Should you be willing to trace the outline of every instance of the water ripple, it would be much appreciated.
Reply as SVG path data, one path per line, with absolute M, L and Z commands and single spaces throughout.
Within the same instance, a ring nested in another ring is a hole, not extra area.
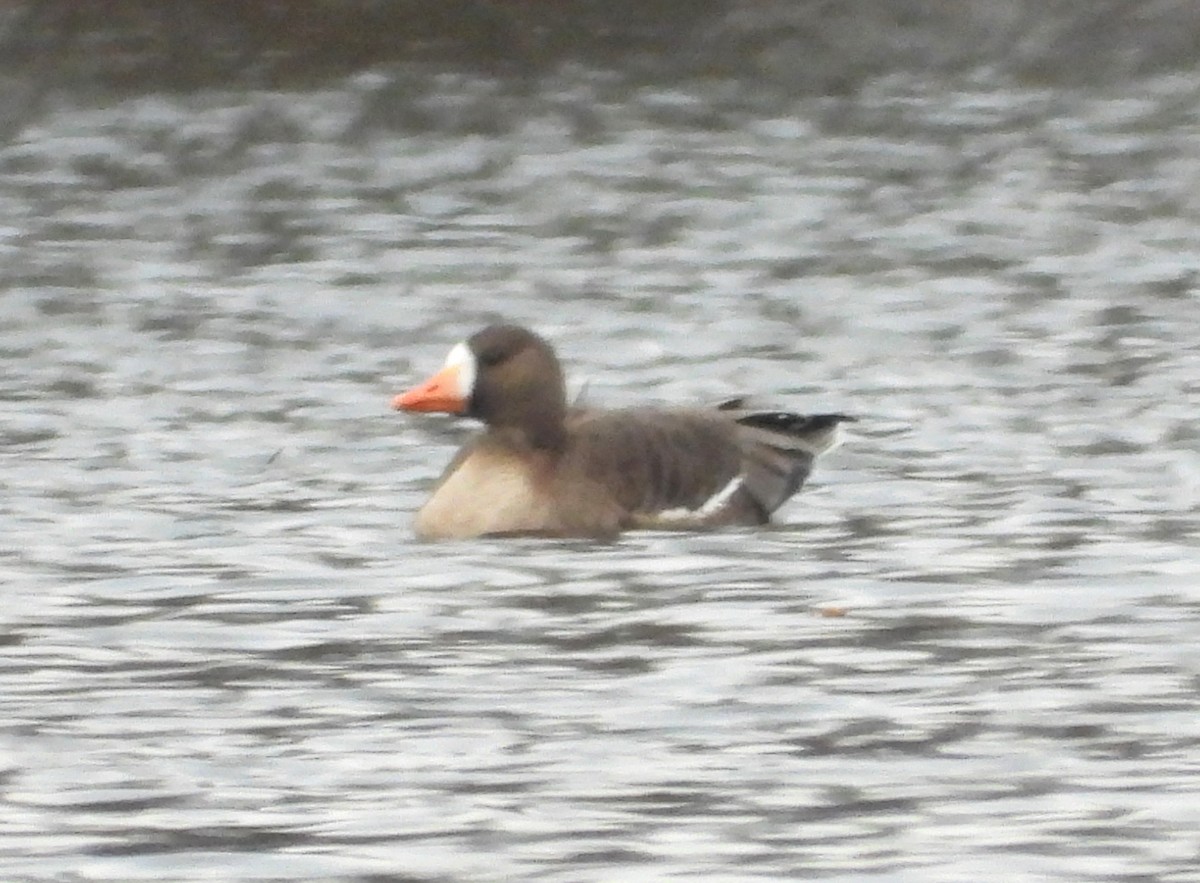
M 1177 182 L 1196 178 L 1195 78 L 1173 77 L 1102 97 L 968 83 L 881 82 L 852 99 L 754 100 L 719 82 L 640 87 L 577 69 L 515 94 L 490 81 L 433 77 L 418 93 L 466 108 L 502 93 L 506 125 L 356 131 L 353 119 L 407 93 L 345 85 L 299 95 L 191 95 L 64 109 L 0 151 L 4 324 L 0 329 L 5 611 L 0 630 L 0 876 L 9 880 L 481 880 L 865 878 L 957 880 L 1005 870 L 1010 880 L 1188 880 L 1200 855 L 1196 633 L 1200 468 L 1194 417 L 1200 316 L 1194 308 L 1195 223 Z M 863 419 L 771 529 L 704 534 L 639 533 L 606 544 L 529 540 L 416 545 L 410 516 L 465 432 L 454 422 L 408 420 L 386 412 L 389 397 L 469 330 L 499 316 L 536 324 L 557 341 L 590 401 L 687 403 L 758 391 L 802 408 L 852 410 Z

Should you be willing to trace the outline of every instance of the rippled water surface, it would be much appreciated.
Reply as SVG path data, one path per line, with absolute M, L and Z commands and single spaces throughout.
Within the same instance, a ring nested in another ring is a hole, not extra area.
M 886 80 L 851 98 L 787 101 L 722 81 L 653 88 L 579 70 L 534 85 L 404 71 L 349 80 L 323 93 L 142 98 L 58 107 L 0 150 L 0 525 L 0 580 L 0 878 L 15 881 L 961 880 L 1190 881 L 1200 875 L 1200 302 L 1200 79 L 1160 78 L 1112 95 Z M 388 412 L 390 395 L 437 365 L 454 342 L 497 316 L 534 325 L 555 341 L 589 401 L 690 403 L 751 390 L 801 410 L 846 409 L 862 419 L 770 530 L 629 535 L 612 544 L 517 540 L 419 546 L 408 521 L 466 428 Z

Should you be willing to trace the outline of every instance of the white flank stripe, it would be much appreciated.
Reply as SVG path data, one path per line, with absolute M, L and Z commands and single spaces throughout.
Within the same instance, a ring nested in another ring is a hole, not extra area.
M 656 521 L 688 521 L 705 518 L 720 511 L 741 487 L 743 483 L 742 475 L 738 475 L 696 509 L 678 508 L 663 511 L 654 516 Z
M 743 479 L 741 475 L 737 475 L 723 488 L 702 504 L 697 513 L 703 516 L 712 514 L 720 510 L 732 497 L 742 485 Z

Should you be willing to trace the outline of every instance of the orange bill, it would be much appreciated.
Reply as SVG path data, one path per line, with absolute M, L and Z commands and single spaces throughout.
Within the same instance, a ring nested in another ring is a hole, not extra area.
M 461 369 L 457 364 L 443 368 L 423 383 L 395 397 L 392 402 L 393 409 L 406 411 L 460 413 L 467 409 L 468 403 L 461 393 L 460 373 Z

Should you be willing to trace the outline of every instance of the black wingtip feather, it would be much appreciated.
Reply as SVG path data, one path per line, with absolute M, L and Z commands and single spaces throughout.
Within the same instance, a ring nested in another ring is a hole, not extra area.
M 835 426 L 843 422 L 855 422 L 857 418 L 843 414 L 800 415 L 787 412 L 756 412 L 736 418 L 739 424 L 774 431 L 788 433 L 798 433 L 815 432 Z

